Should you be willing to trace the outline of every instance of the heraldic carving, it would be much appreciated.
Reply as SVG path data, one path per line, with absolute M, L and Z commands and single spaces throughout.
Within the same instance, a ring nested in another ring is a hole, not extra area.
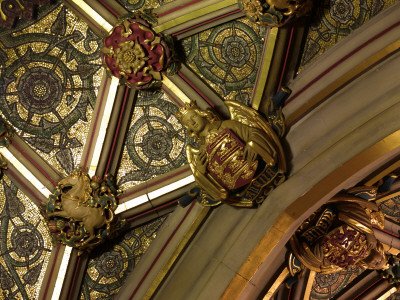
M 285 180 L 286 165 L 285 156 L 279 138 L 284 132 L 284 121 L 280 109 L 275 111 L 271 101 L 268 121 L 253 109 L 236 102 L 224 101 L 230 112 L 230 120 L 220 120 L 218 116 L 210 110 L 202 110 L 193 102 L 180 109 L 178 116 L 188 131 L 189 135 L 195 138 L 200 143 L 200 147 L 187 146 L 187 158 L 197 183 L 199 187 L 192 189 L 187 195 L 192 201 L 195 197 L 202 204 L 206 206 L 212 206 L 220 204 L 221 202 L 242 207 L 252 207 L 262 202 L 272 189 Z M 183 197 L 180 201 L 181 205 L 186 206 L 188 200 Z
M 86 172 L 76 170 L 64 179 L 60 180 L 45 207 L 45 217 L 50 231 L 53 235 L 53 241 L 58 242 L 76 248 L 81 252 L 86 251 L 90 252 L 94 247 L 102 243 L 107 239 L 115 236 L 118 229 L 121 229 L 125 224 L 125 220 L 120 220 L 116 217 L 114 212 L 117 207 L 117 201 L 116 196 L 118 192 L 110 175 L 106 175 L 105 181 L 95 175 L 91 180 Z
M 299 17 L 303 16 L 307 14 L 311 11 L 313 5 L 312 0 L 296 0 L 292 1 L 286 0 L 239 0 L 239 7 L 244 11 L 251 21 L 255 22 L 261 25 L 276 26 L 281 26 L 287 23 L 293 19 Z
M 122 82 L 136 89 L 146 89 L 152 87 L 157 87 L 161 85 L 162 76 L 161 72 L 164 71 L 169 75 L 176 73 L 176 64 L 173 59 L 173 42 L 170 36 L 155 33 L 151 27 L 150 22 L 156 23 L 156 16 L 142 13 L 134 15 L 124 20 L 123 23 L 117 25 L 109 36 L 105 38 L 102 50 L 103 56 L 103 62 L 108 73 L 113 76 L 120 78 Z
M 295 258 L 290 260 L 289 269 L 293 275 L 300 270 L 299 263 L 312 270 L 324 274 L 331 273 L 354 266 L 359 266 L 365 269 L 382 269 L 386 267 L 387 259 L 383 249 L 383 245 L 377 240 L 372 229 L 373 225 L 381 229 L 384 227 L 384 216 L 375 203 L 370 201 L 375 200 L 377 195 L 377 187 L 355 187 L 348 191 L 346 195 L 334 197 L 325 205 L 304 222 L 290 241 Z

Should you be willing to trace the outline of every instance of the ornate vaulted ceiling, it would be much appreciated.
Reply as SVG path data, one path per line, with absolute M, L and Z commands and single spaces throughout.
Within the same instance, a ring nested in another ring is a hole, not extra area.
M 364 292 L 367 298 L 373 295 L 397 298 L 390 286 L 383 286 L 375 271 L 365 271 L 358 267 L 326 275 L 307 272 L 292 290 L 282 285 L 287 248 L 282 243 L 279 255 L 273 252 L 281 241 L 310 214 L 336 193 L 359 183 L 374 183 L 394 168 L 387 167 L 398 160 L 398 153 L 372 155 L 378 163 L 366 169 L 358 156 L 380 142 L 371 142 L 356 151 L 350 142 L 344 147 L 353 157 L 337 159 L 337 167 L 327 155 L 325 170 L 311 169 L 313 160 L 330 151 L 327 140 L 341 142 L 354 130 L 379 114 L 369 111 L 343 129 L 351 117 L 344 116 L 347 111 L 367 110 L 367 104 L 347 108 L 343 101 L 338 112 L 329 101 L 354 84 L 357 91 L 363 89 L 356 86 L 370 70 L 386 69 L 386 63 L 398 48 L 386 50 L 386 54 L 371 62 L 378 50 L 392 40 L 399 25 L 390 14 L 391 9 L 400 11 L 396 1 L 323 1 L 317 4 L 311 17 L 274 29 L 252 23 L 240 10 L 237 1 L 201 1 L 65 0 L 37 7 L 36 20 L 21 19 L 11 28 L 0 29 L 0 99 L 1 117 L 14 133 L 9 146 L 0 148 L 8 167 L 0 183 L 0 283 L 3 299 L 219 299 L 303 299 L 349 299 Z M 288 180 L 270 199 L 283 199 L 272 203 L 267 201 L 259 210 L 239 210 L 228 207 L 202 208 L 196 203 L 182 209 L 175 204 L 194 181 L 187 163 L 185 146 L 197 143 L 188 136 L 176 114 L 180 106 L 194 98 L 202 108 L 211 107 L 223 116 L 228 115 L 222 101 L 233 100 L 266 112 L 266 100 L 286 84 L 294 91 L 284 110 L 288 117 L 287 151 L 292 160 Z M 62 245 L 54 245 L 40 211 L 59 180 L 77 169 L 88 170 L 89 175 L 102 177 L 107 173 L 114 174 L 121 191 L 117 213 L 129 223 L 121 235 L 90 253 L 78 256 L 78 252 Z M 131 12 L 151 8 L 159 15 L 156 30 L 174 36 L 180 66 L 177 75 L 164 76 L 161 89 L 137 91 L 118 84 L 118 79 L 107 77 L 102 65 L 100 51 L 103 39 L 121 17 Z M 390 226 L 387 233 L 398 238 L 399 195 L 388 198 L 379 204 Z M 309 183 L 328 177 L 327 170 L 343 173 L 343 181 L 322 182 L 321 195 L 296 177 L 297 175 Z M 372 37 L 359 41 L 353 31 L 369 26 Z M 362 173 L 353 172 L 351 176 L 341 169 L 348 162 L 358 166 Z M 291 204 L 304 207 L 287 219 L 282 217 Z M 400 245 L 386 242 L 386 250 L 397 254 Z M 328 117 L 329 113 L 343 115 L 338 125 Z M 327 132 L 315 134 L 315 126 Z M 294 186 L 305 188 L 296 195 Z M 272 222 L 283 218 L 282 227 Z M 390 95 L 380 92 L 391 104 Z M 292 193 L 295 200 L 287 202 Z

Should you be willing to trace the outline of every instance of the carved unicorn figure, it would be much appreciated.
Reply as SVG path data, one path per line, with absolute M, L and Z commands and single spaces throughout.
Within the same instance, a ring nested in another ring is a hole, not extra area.
M 53 217 L 62 217 L 68 219 L 72 222 L 82 222 L 87 233 L 89 233 L 89 237 L 85 239 L 81 246 L 87 244 L 91 241 L 96 238 L 95 230 L 104 226 L 104 225 L 113 221 L 114 215 L 113 211 L 107 208 L 102 207 L 100 204 L 92 203 L 93 202 L 91 181 L 88 175 L 79 171 L 74 171 L 67 177 L 58 182 L 58 186 L 61 190 L 61 210 L 52 212 L 48 214 L 48 218 Z

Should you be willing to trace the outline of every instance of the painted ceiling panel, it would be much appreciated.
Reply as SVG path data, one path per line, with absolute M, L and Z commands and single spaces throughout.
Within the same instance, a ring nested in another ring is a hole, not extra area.
M 352 268 L 334 273 L 328 274 L 322 274 L 318 273 L 315 278 L 312 288 L 310 298 L 311 300 L 322 299 L 330 299 L 337 294 L 349 284 L 353 280 L 358 276 L 364 271 L 362 268 L 356 267 L 352 267 Z
M 231 100 L 249 104 L 250 99 L 260 63 L 266 28 L 253 23 L 246 18 L 241 18 L 207 30 L 187 38 L 182 41 L 188 66 L 208 84 L 225 100 Z
M 300 65 L 300 72 L 308 64 L 319 56 L 339 41 L 348 35 L 354 30 L 358 28 L 380 12 L 399 1 L 397 0 L 362 0 L 358 1 L 344 0 L 323 0 L 315 10 L 316 14 L 312 22 L 307 35 L 305 46 Z
M 1 291 L 0 298 L 5 299 L 38 299 L 40 288 L 49 259 L 52 247 L 51 238 L 44 220 L 39 211 L 38 207 L 29 200 L 26 195 L 13 184 L 6 175 L 0 182 L 0 283 Z
M 69 174 L 79 163 L 88 131 L 97 91 L 103 71 L 101 65 L 99 50 L 102 40 L 92 32 L 85 23 L 81 21 L 68 9 L 62 5 L 58 4 L 50 8 L 46 8 L 47 15 L 40 15 L 35 23 L 21 22 L 15 30 L 0 31 L 0 104 L 2 115 L 14 128 L 19 135 L 50 164 L 62 174 Z
M 111 299 L 113 295 L 117 293 L 127 277 L 137 264 L 142 256 L 147 250 L 150 244 L 157 235 L 157 231 L 163 223 L 167 217 L 163 216 L 152 221 L 144 225 L 131 230 L 115 241 L 112 246 L 92 254 L 92 258 L 90 258 L 81 290 L 81 295 L 80 299 L 84 300 L 95 299 Z
M 400 196 L 396 196 L 392 198 L 379 204 L 379 208 L 382 210 L 385 215 L 385 218 L 391 219 L 396 222 L 399 222 L 400 214 Z
M 159 175 L 169 172 L 181 166 L 187 162 L 185 152 L 185 148 L 188 142 L 186 131 L 181 123 L 175 115 L 179 108 L 175 103 L 171 101 L 165 93 L 160 91 L 140 91 L 137 98 L 133 115 L 124 148 L 120 167 L 116 178 L 121 189 L 125 190 L 152 178 Z

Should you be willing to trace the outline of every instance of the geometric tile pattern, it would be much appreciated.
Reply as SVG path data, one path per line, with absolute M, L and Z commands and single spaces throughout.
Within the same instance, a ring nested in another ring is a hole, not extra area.
M 347 285 L 364 271 L 362 268 L 357 267 L 353 267 L 347 270 L 342 270 L 338 272 L 329 274 L 321 274 L 317 273 L 312 288 L 310 299 L 330 299 L 342 290 Z
M 52 247 L 51 238 L 44 219 L 40 213 L 38 207 L 28 199 L 26 195 L 13 184 L 5 174 L 0 182 L 0 275 L 1 299 L 38 299 L 41 285 L 45 271 L 47 267 Z
M 304 67 L 350 33 L 372 18 L 380 12 L 399 1 L 397 0 L 363 0 L 359 1 L 343 0 L 324 0 L 320 2 L 315 10 L 316 14 L 313 20 L 310 20 L 311 24 L 306 39 L 304 50 L 300 64 L 300 70 L 304 69 Z
M 101 247 L 91 254 L 81 290 L 81 294 L 80 299 L 84 299 L 88 300 L 95 299 L 111 299 L 119 290 L 127 277 L 137 264 L 142 256 L 146 251 L 150 244 L 156 236 L 158 230 L 165 220 L 167 216 L 163 216 L 152 221 L 151 222 L 131 230 L 119 238 L 110 242 L 111 245 Z
M 186 62 L 190 68 L 212 88 L 225 100 L 238 101 L 248 105 L 256 78 L 261 59 L 262 50 L 267 27 L 260 26 L 252 22 L 247 17 L 228 22 L 186 38 L 182 42 L 186 57 Z
M 69 174 L 79 163 L 87 136 L 98 89 L 103 71 L 101 67 L 100 52 L 101 39 L 82 21 L 77 18 L 71 11 L 61 4 L 57 4 L 49 7 L 44 7 L 39 14 L 39 18 L 34 22 L 21 21 L 15 29 L 5 30 L 0 30 L 0 99 L 1 115 L 30 146 L 57 170 L 64 175 Z
M 180 108 L 175 103 L 171 101 L 165 93 L 161 91 L 139 91 L 134 110 L 129 130 L 126 138 L 120 166 L 117 175 L 117 179 L 119 188 L 125 190 L 159 175 L 169 172 L 187 163 L 185 149 L 188 142 L 188 137 L 185 129 L 180 120 L 177 119 L 176 114 Z

